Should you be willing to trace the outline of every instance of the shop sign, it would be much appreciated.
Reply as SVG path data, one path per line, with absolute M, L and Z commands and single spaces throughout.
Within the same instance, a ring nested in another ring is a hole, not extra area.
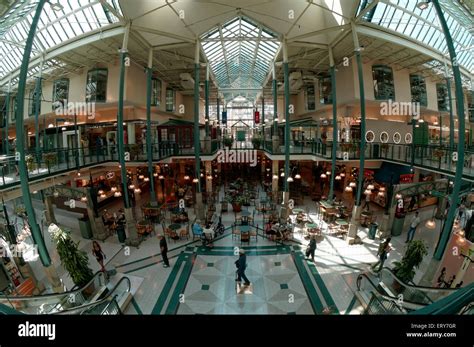
M 404 175 L 400 175 L 400 183 L 412 183 L 414 180 L 414 174 L 402 174 Z
M 115 174 L 113 171 L 108 171 L 106 174 L 106 178 L 109 180 L 114 178 Z

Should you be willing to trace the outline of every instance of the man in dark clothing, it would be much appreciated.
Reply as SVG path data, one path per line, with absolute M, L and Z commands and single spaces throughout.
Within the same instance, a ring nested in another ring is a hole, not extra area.
M 311 237 L 310 242 L 307 248 L 306 253 L 306 257 L 308 258 L 311 256 L 312 261 L 314 262 L 314 255 L 316 248 L 317 244 L 316 243 L 316 239 L 314 235 L 312 236 Z
M 167 245 L 167 243 L 165 237 L 162 235 L 159 236 L 160 242 L 160 248 L 163 261 L 165 269 L 169 267 L 169 261 L 167 255 L 168 250 Z
M 239 254 L 239 259 L 235 262 L 237 269 L 237 278 L 236 280 L 239 284 L 243 278 L 245 282 L 244 285 L 249 286 L 250 285 L 250 281 L 248 279 L 245 274 L 245 270 L 247 266 L 246 261 L 246 257 L 244 249 L 240 249 Z

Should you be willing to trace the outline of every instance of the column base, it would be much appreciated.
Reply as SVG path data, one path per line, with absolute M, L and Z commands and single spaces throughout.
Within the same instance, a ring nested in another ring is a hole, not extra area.
M 128 246 L 138 247 L 141 242 L 141 240 L 138 236 L 135 223 L 134 222 L 133 209 L 131 208 L 125 208 L 125 216 L 127 221 L 127 225 L 128 237 L 124 243 Z
M 419 283 L 420 286 L 433 287 L 434 285 L 433 280 L 437 271 L 441 261 L 437 260 L 434 258 L 432 258 L 426 270 Z
M 379 234 L 380 240 L 389 236 L 391 232 L 391 228 L 389 227 L 389 223 L 390 215 L 388 214 L 384 214 L 379 229 Z
M 362 210 L 362 206 L 357 206 L 355 205 L 353 209 L 351 222 L 350 223 L 347 238 L 348 245 L 361 244 L 362 242 L 360 238 L 357 234 L 358 228 L 358 223 Z
M 56 270 L 53 265 L 48 266 L 44 268 L 45 273 L 49 283 L 51 284 L 52 288 L 55 293 L 60 293 L 64 292 L 64 287 L 58 275 Z
M 200 220 L 204 223 L 205 215 L 204 210 L 204 206 L 202 200 L 202 193 L 196 193 L 196 201 L 195 210 L 196 218 Z

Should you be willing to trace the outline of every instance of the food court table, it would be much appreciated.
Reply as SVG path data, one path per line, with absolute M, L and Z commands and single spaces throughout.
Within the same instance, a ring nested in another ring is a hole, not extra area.
M 319 229 L 317 224 L 313 223 L 307 223 L 306 226 L 307 232 L 311 235 L 319 235 L 321 234 L 320 229 Z
M 305 210 L 300 208 L 296 208 L 292 210 L 293 212 L 293 213 L 297 214 L 301 213 L 305 213 Z
M 169 228 L 174 231 L 175 231 L 181 228 L 181 224 L 175 223 L 174 223 L 170 225 Z

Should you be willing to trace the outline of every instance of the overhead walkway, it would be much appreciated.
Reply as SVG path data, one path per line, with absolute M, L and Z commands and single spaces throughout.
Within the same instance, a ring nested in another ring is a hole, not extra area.
M 109 281 L 103 273 L 99 271 L 94 276 L 87 284 L 80 288 L 73 288 L 72 290 L 57 294 L 50 294 L 31 296 L 0 295 L 0 314 L 92 314 L 96 315 L 109 314 L 121 314 L 126 308 L 132 298 L 131 289 L 131 282 L 129 278 L 125 276 L 120 278 L 115 282 Z
M 383 268 L 379 274 L 378 278 L 368 273 L 363 273 L 358 276 L 357 281 L 357 296 L 365 308 L 364 314 L 458 314 L 462 312 L 468 312 L 474 303 L 474 283 L 462 288 L 438 288 L 419 286 L 412 283 L 408 284 L 403 282 L 388 268 Z
M 119 162 L 117 146 L 104 146 L 86 149 L 52 149 L 38 154 L 34 153 L 27 153 L 27 163 L 29 182 L 39 181 L 54 175 L 62 174 L 109 163 Z M 365 159 L 391 162 L 436 172 L 449 176 L 455 176 L 456 163 L 453 159 L 453 154 L 456 150 L 445 147 L 428 145 L 395 144 L 381 143 L 368 143 L 365 152 Z M 332 159 L 331 143 L 325 143 L 310 141 L 297 146 L 290 146 L 290 153 L 293 157 L 300 158 L 304 157 L 316 161 L 327 161 Z M 175 143 L 167 142 L 152 145 L 152 158 L 154 162 L 183 158 L 194 157 L 194 147 L 182 148 Z M 20 179 L 17 174 L 15 156 L 0 156 L 1 169 L 0 184 L 0 191 L 14 187 L 19 186 Z M 338 143 L 336 154 L 336 161 L 359 161 L 360 149 L 356 144 L 348 143 Z M 145 163 L 147 159 L 146 145 L 125 145 L 126 162 L 133 163 Z M 463 174 L 463 179 L 470 182 L 474 182 L 474 150 L 467 149 L 465 155 Z M 209 147 L 201 150 L 201 157 L 205 160 L 212 160 L 216 159 L 218 151 L 224 148 L 222 144 L 213 139 Z M 284 155 L 282 146 L 274 152 L 271 142 L 265 141 L 263 149 L 271 159 L 277 160 Z M 254 149 L 251 147 L 232 147 L 235 151 Z

